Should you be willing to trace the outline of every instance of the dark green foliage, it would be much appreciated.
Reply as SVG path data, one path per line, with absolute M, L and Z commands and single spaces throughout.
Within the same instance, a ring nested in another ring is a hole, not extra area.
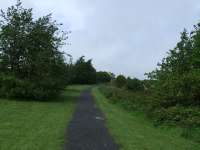
M 85 61 L 84 56 L 83 56 L 81 57 L 80 57 L 74 65 L 72 71 L 73 76 L 72 79 L 72 83 L 75 84 L 95 84 L 96 82 L 96 71 L 92 64 L 92 60 Z
M 120 88 L 124 87 L 126 84 L 126 78 L 122 75 L 120 75 L 116 77 L 115 81 L 115 85 Z
M 131 78 L 127 78 L 127 81 L 126 86 L 128 90 L 137 91 L 144 90 L 144 87 L 142 81 L 140 81 L 140 80 L 136 78 L 132 79 Z
M 17 5 L 9 7 L 6 12 L 2 11 L 1 10 L 0 31 L 0 68 L 1 72 L 0 83 L 2 83 L 0 88 L 0 96 L 32 98 L 37 99 L 41 99 L 49 97 L 53 95 L 57 95 L 66 85 L 67 79 L 67 68 L 65 63 L 63 54 L 58 50 L 63 43 L 65 39 L 64 33 L 60 31 L 56 22 L 51 20 L 51 15 L 41 17 L 36 20 L 33 19 L 32 9 L 27 9 L 23 8 L 21 3 L 22 2 L 18 1 Z
M 96 77 L 97 83 L 107 83 L 111 81 L 112 77 L 110 73 L 101 71 L 96 73 Z
M 200 88 L 200 55 L 200 25 L 199 23 L 189 35 L 186 30 L 183 31 L 180 42 L 178 42 L 175 48 L 169 51 L 168 56 L 162 60 L 163 61 L 159 64 L 159 68 L 152 72 L 148 74 L 149 78 L 155 83 L 154 86 L 151 86 L 151 90 L 155 93 L 159 100 L 157 104 L 152 111 L 157 118 L 157 123 L 164 122 L 173 122 L 182 126 L 189 127 L 200 126 L 199 122 L 200 118 L 200 92 L 199 94 Z
M 191 127 L 196 127 L 200 126 L 200 109 L 197 107 L 189 107 L 177 106 L 173 106 L 171 107 L 158 109 L 154 111 L 156 118 L 157 118 L 156 123 L 164 123 L 162 122 L 177 124 L 180 126 L 184 127 L 188 127 L 193 128 Z

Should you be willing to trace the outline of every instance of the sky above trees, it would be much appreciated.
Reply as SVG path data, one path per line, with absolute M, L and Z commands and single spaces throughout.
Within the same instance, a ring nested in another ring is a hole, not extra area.
M 179 39 L 180 35 L 179 33 L 186 27 L 189 31 L 195 23 L 196 25 L 200 19 L 200 0 L 167 0 L 169 1 L 153 0 L 149 1 L 143 0 L 68 0 L 50 0 L 46 1 L 38 0 L 21 0 L 26 7 L 34 8 L 35 18 L 53 12 L 53 19 L 55 19 L 59 22 L 63 23 L 63 30 L 71 30 L 72 32 L 68 41 L 71 45 L 67 45 L 62 49 L 71 54 L 76 59 L 82 55 L 93 59 L 94 66 L 99 70 L 111 71 L 116 74 L 124 74 L 133 77 L 144 78 L 144 73 L 149 72 L 155 69 L 157 63 L 165 56 L 167 51 L 173 48 Z M 0 3 L 1 8 L 4 9 L 16 3 L 16 0 L 2 1 Z

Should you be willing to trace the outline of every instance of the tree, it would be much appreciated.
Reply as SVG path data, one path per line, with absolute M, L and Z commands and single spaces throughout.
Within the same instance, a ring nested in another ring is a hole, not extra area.
M 198 90 L 200 90 L 200 60 L 199 62 L 200 55 L 199 51 L 200 45 L 200 33 L 199 35 L 200 27 L 199 23 L 195 28 L 195 30 L 190 33 L 190 37 L 185 28 L 181 35 L 181 40 L 177 44 L 175 48 L 169 51 L 168 56 L 162 60 L 163 61 L 159 64 L 159 68 L 149 74 L 150 78 L 157 81 L 157 86 L 155 87 L 158 92 L 161 99 L 161 103 L 164 107 L 168 107 L 178 105 L 182 105 L 186 106 L 191 105 L 199 105 L 200 103 L 199 99 L 200 97 Z
M 99 71 L 101 72 L 97 72 L 96 75 L 96 77 L 97 83 L 106 83 L 111 81 L 111 74 L 110 74 L 107 72 Z
M 132 78 L 127 78 L 127 84 L 126 85 L 127 89 L 135 91 L 144 90 L 143 84 L 142 81 L 138 80 L 140 79 L 135 78 L 131 79 Z
M 115 83 L 117 87 L 121 88 L 125 86 L 126 84 L 126 78 L 122 75 L 121 75 L 117 76 L 117 78 L 115 79 Z
M 72 73 L 73 73 L 73 79 L 72 83 L 77 84 L 95 84 L 96 82 L 96 71 L 92 64 L 92 60 L 91 59 L 87 61 L 83 58 L 85 57 L 83 56 L 79 58 L 74 65 Z
M 185 29 L 181 34 L 180 42 L 178 42 L 175 48 L 169 51 L 167 57 L 163 59 L 161 63 L 158 64 L 158 68 L 152 72 L 148 74 L 151 81 L 153 81 L 153 86 L 151 86 L 151 93 L 153 90 L 156 98 L 152 103 L 154 103 L 151 108 L 152 114 L 158 119 L 156 119 L 158 123 L 166 121 L 167 122 L 175 123 L 179 124 L 183 127 L 190 129 L 194 127 L 200 126 L 200 121 L 199 123 L 200 117 L 200 92 L 199 94 L 200 88 L 200 24 L 197 24 L 191 33 L 189 34 Z
M 43 16 L 34 21 L 33 16 L 32 9 L 27 9 L 23 8 L 22 3 L 18 0 L 16 5 L 8 8 L 6 12 L 1 10 L 0 31 L 0 68 L 1 72 L 0 77 L 0 81 L 2 84 L 0 88 L 0 96 L 9 96 L 31 98 L 37 99 L 41 99 L 56 95 L 63 89 L 66 84 L 66 78 L 67 74 L 66 67 L 63 54 L 59 50 L 60 46 L 62 46 L 66 37 L 64 33 L 59 30 L 59 25 L 56 21 L 52 21 L 51 15 Z

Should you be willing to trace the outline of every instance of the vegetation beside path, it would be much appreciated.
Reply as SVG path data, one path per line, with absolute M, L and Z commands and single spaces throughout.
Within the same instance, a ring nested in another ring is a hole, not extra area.
M 97 88 L 93 89 L 93 94 L 99 107 L 101 108 L 104 113 L 106 118 L 107 126 L 117 143 L 121 145 L 121 149 L 124 150 L 162 150 L 200 150 L 200 144 L 184 138 L 180 136 L 181 132 L 181 129 L 177 128 L 160 127 L 156 127 L 147 119 L 141 113 L 130 111 L 125 110 L 119 105 L 110 103 L 100 92 Z
M 62 149 L 66 127 L 72 116 L 77 98 L 82 90 L 88 87 L 86 86 L 69 86 L 63 94 L 63 95 L 54 100 L 50 101 L 43 102 L 35 101 L 18 101 L 14 100 L 0 99 L 0 149 L 3 150 L 58 150 Z

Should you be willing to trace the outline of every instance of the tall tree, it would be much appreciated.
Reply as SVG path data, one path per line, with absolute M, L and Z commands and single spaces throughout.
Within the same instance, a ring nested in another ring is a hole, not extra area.
M 78 84 L 95 84 L 96 82 L 96 71 L 92 64 L 92 60 L 85 61 L 84 56 L 83 56 L 81 57 L 77 60 L 77 61 L 74 66 L 73 72 L 74 76 L 73 79 L 73 83 Z
M 200 71 L 200 67 L 199 63 L 200 57 L 199 48 L 200 38 L 199 33 L 200 29 L 199 26 L 195 26 L 195 30 L 191 32 L 190 37 L 185 28 L 181 35 L 181 40 L 177 44 L 175 48 L 169 51 L 168 56 L 162 60 L 162 63 L 158 64 L 159 68 L 149 74 L 150 78 L 157 81 L 157 86 L 155 86 L 162 100 L 161 103 L 164 107 L 167 107 L 177 105 L 195 105 L 199 103 L 200 96 L 197 91 L 200 89 L 200 77 L 199 79 Z
M 118 75 L 115 80 L 115 83 L 117 87 L 121 88 L 125 86 L 126 84 L 126 78 L 122 75 Z
M 18 0 L 16 5 L 10 7 L 5 11 L 1 10 L 0 31 L 0 61 L 1 78 L 3 84 L 0 92 L 1 96 L 6 90 L 7 96 L 15 96 L 33 98 L 39 99 L 48 97 L 57 94 L 62 89 L 63 89 L 66 83 L 66 66 L 63 54 L 58 50 L 64 43 L 66 36 L 59 28 L 60 24 L 52 20 L 51 15 L 43 16 L 34 21 L 33 16 L 32 9 L 27 9 L 23 8 L 22 3 Z M 6 84 L 11 82 L 13 84 Z M 8 82 L 4 82 L 5 79 Z

